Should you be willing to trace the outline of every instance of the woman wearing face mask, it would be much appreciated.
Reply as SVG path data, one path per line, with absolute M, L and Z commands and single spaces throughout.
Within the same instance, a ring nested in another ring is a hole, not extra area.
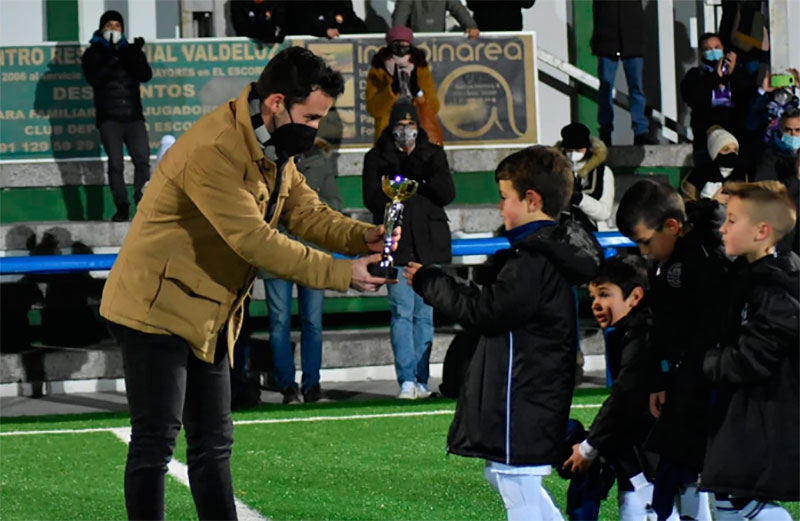
M 707 151 L 713 162 L 695 167 L 681 185 L 682 195 L 685 200 L 714 199 L 723 204 L 727 204 L 727 197 L 723 193 L 723 184 L 730 181 L 743 182 L 748 181 L 748 176 L 739 152 L 739 143 L 735 136 L 720 126 L 712 126 L 707 133 Z
M 96 111 L 96 122 L 104 149 L 108 157 L 108 173 L 109 183 L 117 210 L 112 221 L 125 221 L 129 219 L 130 206 L 123 174 L 123 143 L 127 146 L 134 165 L 134 201 L 137 205 L 141 199 L 143 189 L 150 177 L 149 157 L 150 147 L 144 120 L 140 90 L 140 83 L 147 82 L 152 78 L 152 71 L 142 50 L 145 41 L 139 36 L 131 45 L 124 36 L 124 20 L 120 13 L 114 10 L 105 12 L 101 17 L 98 30 L 93 35 L 90 46 L 82 55 L 82 65 L 85 78 L 94 90 L 94 103 Z
M 373 57 L 367 80 L 366 95 L 367 110 L 375 118 L 374 129 L 374 136 L 376 143 L 388 124 L 392 108 L 402 96 L 412 99 L 419 114 L 421 126 L 427 131 L 429 142 L 442 145 L 442 130 L 436 117 L 440 106 L 435 86 L 428 63 L 423 52 L 419 49 L 413 46 L 413 32 L 409 27 L 399 26 L 389 30 L 386 35 L 386 46 L 381 48 Z
M 704 33 L 699 39 L 700 63 L 687 72 L 680 85 L 681 97 L 691 109 L 690 125 L 693 133 L 693 159 L 696 166 L 711 162 L 711 158 L 706 153 L 706 130 L 713 125 L 720 125 L 726 128 L 744 144 L 750 142 L 746 137 L 746 123 L 756 90 L 755 81 L 737 64 L 736 53 L 725 51 L 719 35 L 712 33 Z
M 382 176 L 397 174 L 420 182 L 416 194 L 404 202 L 402 236 L 395 254 L 395 266 L 402 268 L 412 261 L 427 264 L 439 264 L 451 262 L 451 236 L 444 207 L 455 198 L 455 189 L 452 175 L 443 148 L 429 142 L 426 131 L 420 127 L 416 109 L 409 99 L 401 98 L 391 110 L 389 123 L 365 158 L 362 179 L 363 204 L 373 213 L 373 223 L 383 223 L 385 209 L 389 199 L 382 191 Z M 390 332 L 401 399 L 427 398 L 432 394 L 427 385 L 429 376 L 429 361 L 433 337 L 433 310 L 402 278 L 402 269 L 397 278 L 402 282 L 387 287 L 391 312 Z
M 611 218 L 615 189 L 613 172 L 605 163 L 607 156 L 607 147 L 600 139 L 591 137 L 588 127 L 580 123 L 572 123 L 561 129 L 562 140 L 554 145 L 570 160 L 575 177 L 575 181 L 569 207 L 565 213 L 569 217 L 579 222 L 590 232 L 609 229 L 606 221 Z

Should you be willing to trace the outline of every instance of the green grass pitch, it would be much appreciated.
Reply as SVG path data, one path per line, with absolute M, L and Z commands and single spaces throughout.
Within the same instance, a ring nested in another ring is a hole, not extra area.
M 236 425 L 232 464 L 235 496 L 250 508 L 275 521 L 298 520 L 504 520 L 505 514 L 501 499 L 482 477 L 483 461 L 445 455 L 446 432 L 452 418 L 453 401 L 431 400 L 423 402 L 404 403 L 393 401 L 361 403 L 334 403 L 292 407 L 270 406 L 234 415 Z M 0 520 L 125 519 L 122 486 L 126 446 L 110 432 L 97 429 L 127 426 L 127 416 L 118 414 L 2 419 L 0 432 L 90 429 L 90 431 L 53 434 L 42 433 L 0 437 Z M 189 489 L 172 478 L 167 479 L 166 519 L 196 519 Z M 582 390 L 577 392 L 571 416 L 589 425 L 605 395 L 604 391 Z M 564 507 L 567 483 L 553 473 L 545 483 L 557 505 Z M 602 519 L 617 519 L 616 492 L 612 491 L 601 512 Z M 185 444 L 181 436 L 175 452 L 176 459 L 185 462 Z M 800 518 L 800 509 L 792 508 L 793 517 Z

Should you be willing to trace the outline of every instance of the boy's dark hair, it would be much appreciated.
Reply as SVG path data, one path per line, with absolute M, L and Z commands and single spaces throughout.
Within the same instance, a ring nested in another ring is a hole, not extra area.
M 702 47 L 703 42 L 711 38 L 717 38 L 721 40 L 720 34 L 711 32 L 707 32 L 702 34 L 701 34 L 698 39 L 698 48 Z
M 780 124 L 782 124 L 788 119 L 800 117 L 800 108 L 794 107 L 790 107 L 792 108 L 787 109 L 781 114 L 780 119 Z
M 598 285 L 605 283 L 610 283 L 618 286 L 622 291 L 623 298 L 627 298 L 635 287 L 642 287 L 646 292 L 649 288 L 648 277 L 646 263 L 642 257 L 636 255 L 626 254 L 622 254 L 604 260 L 600 267 L 598 274 L 591 282 L 591 284 Z
M 748 211 L 751 222 L 768 222 L 774 231 L 774 241 L 776 242 L 792 230 L 797 220 L 796 210 L 785 184 L 775 180 L 748 183 L 742 182 L 733 182 L 725 185 L 725 191 L 731 197 L 736 197 L 751 203 Z
M 620 201 L 616 215 L 617 228 L 627 237 L 633 238 L 635 226 L 641 222 L 647 228 L 660 231 L 667 219 L 674 218 L 683 226 L 686 222 L 686 214 L 683 200 L 676 190 L 669 185 L 649 179 L 645 179 L 637 182 L 627 189 Z
M 556 220 L 561 212 L 568 207 L 574 181 L 569 161 L 559 152 L 548 147 L 535 145 L 511 154 L 501 161 L 495 172 L 495 181 L 508 180 L 523 199 L 526 192 L 532 190 L 538 193 L 542 200 L 542 212 Z
M 297 103 L 301 103 L 314 91 L 320 89 L 330 96 L 336 98 L 344 92 L 344 81 L 342 75 L 327 65 L 324 60 L 307 49 L 295 46 L 285 49 L 277 54 L 267 63 L 255 85 L 255 89 L 259 97 L 263 100 L 272 94 L 279 93 L 285 95 L 285 103 L 287 110 Z

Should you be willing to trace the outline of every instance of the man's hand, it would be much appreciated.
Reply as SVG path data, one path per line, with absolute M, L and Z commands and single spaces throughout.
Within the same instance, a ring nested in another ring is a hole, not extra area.
M 364 241 L 370 251 L 375 252 L 382 252 L 384 244 L 385 228 L 384 224 L 379 226 L 376 226 L 366 231 L 364 235 Z M 393 230 L 392 237 L 392 251 L 395 251 L 401 238 L 401 227 L 398 227 Z
M 736 65 L 736 61 L 737 57 L 735 52 L 730 51 L 718 62 L 716 70 L 719 77 L 732 74 L 734 70 Z M 723 67 L 727 70 L 723 72 Z
M 340 36 L 339 30 L 336 28 L 328 28 L 326 31 L 326 35 L 328 39 L 332 39 L 336 38 Z
M 375 254 L 365 257 L 361 257 L 353 261 L 351 269 L 351 280 L 350 287 L 358 291 L 367 292 L 373 292 L 378 290 L 383 284 L 393 284 L 398 281 L 394 280 L 374 277 L 368 272 L 367 265 L 380 262 L 381 258 L 381 254 Z
M 403 276 L 408 282 L 409 286 L 413 286 L 413 278 L 419 269 L 423 267 L 423 265 L 419 263 L 414 262 L 410 262 L 403 268 Z
M 776 89 L 771 84 L 771 80 L 772 74 L 768 71 L 763 78 L 761 87 L 765 92 L 770 93 L 768 92 L 772 92 Z
M 476 39 L 480 36 L 480 32 L 479 28 L 475 27 L 476 28 L 468 28 L 466 31 L 467 36 L 468 34 L 469 39 Z
M 666 402 L 666 394 L 664 390 L 659 392 L 653 393 L 650 394 L 650 412 L 655 418 L 659 418 L 663 407 Z
M 574 474 L 584 474 L 591 466 L 594 461 L 583 457 L 580 452 L 580 443 L 577 443 L 572 446 L 572 454 L 563 464 L 562 468 L 570 471 Z

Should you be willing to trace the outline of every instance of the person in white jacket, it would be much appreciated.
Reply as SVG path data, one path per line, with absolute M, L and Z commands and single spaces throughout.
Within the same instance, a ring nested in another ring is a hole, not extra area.
M 554 145 L 571 161 L 575 179 L 573 193 L 570 200 L 570 205 L 566 211 L 569 216 L 579 222 L 590 232 L 608 230 L 614 204 L 615 184 L 613 171 L 605 163 L 608 153 L 606 145 L 599 139 L 591 136 L 588 127 L 580 123 L 572 123 L 561 129 L 562 140 Z

